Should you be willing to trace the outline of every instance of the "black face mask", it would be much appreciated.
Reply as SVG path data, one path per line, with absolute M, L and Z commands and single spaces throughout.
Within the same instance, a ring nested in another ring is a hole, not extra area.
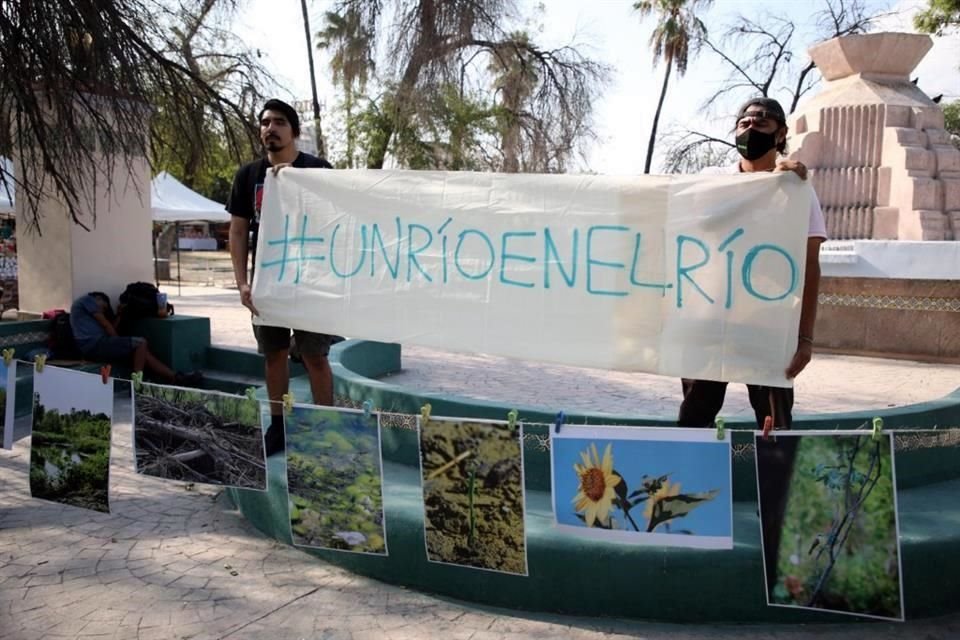
M 750 128 L 737 135 L 735 139 L 737 149 L 741 156 L 750 161 L 756 160 L 762 157 L 768 152 L 777 146 L 776 133 L 766 133 Z

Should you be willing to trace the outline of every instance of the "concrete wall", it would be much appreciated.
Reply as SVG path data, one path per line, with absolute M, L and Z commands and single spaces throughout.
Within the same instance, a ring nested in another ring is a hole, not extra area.
M 75 298 L 91 290 L 105 291 L 114 301 L 129 281 L 153 281 L 150 198 L 150 169 L 145 156 L 124 157 L 116 156 L 112 165 L 103 160 L 95 165 L 77 167 L 76 171 L 85 174 L 79 219 L 83 226 L 76 224 L 70 217 L 62 195 L 51 185 L 41 202 L 39 230 L 31 225 L 26 196 L 16 198 L 20 310 L 30 312 L 38 312 L 55 308 L 69 308 Z M 29 152 L 25 157 L 14 158 L 16 172 L 35 182 L 45 179 L 34 154 Z M 144 119 L 144 136 L 148 133 Z

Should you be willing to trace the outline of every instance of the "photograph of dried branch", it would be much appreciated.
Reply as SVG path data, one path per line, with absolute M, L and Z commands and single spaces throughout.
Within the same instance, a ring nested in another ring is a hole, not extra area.
M 291 534 L 294 545 L 383 555 L 387 554 L 382 490 L 383 486 L 378 417 L 361 412 L 295 405 L 285 418 Z
M 420 447 L 427 555 L 430 561 L 523 575 L 528 575 L 524 512 L 525 501 L 522 467 L 522 451 L 520 427 L 497 422 L 459 421 L 436 418 L 420 424 Z
M 245 397 L 209 391 L 202 391 L 144 383 L 135 393 L 134 436 L 136 468 L 139 473 L 166 479 L 260 490 L 266 490 L 265 457 L 259 403 Z
M 804 435 L 778 435 L 775 440 L 756 438 L 757 466 L 768 602 L 773 605 L 808 608 L 896 620 L 903 620 L 900 555 L 895 492 L 895 474 L 891 435 Z
M 104 384 L 100 376 L 47 366 L 42 373 L 35 373 L 30 466 L 30 489 L 32 497 L 108 513 L 111 418 L 113 411 L 113 381 Z

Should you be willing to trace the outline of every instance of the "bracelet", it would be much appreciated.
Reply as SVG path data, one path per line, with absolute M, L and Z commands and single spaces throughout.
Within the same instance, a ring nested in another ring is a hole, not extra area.
M 798 337 L 798 341 L 808 342 L 808 343 L 812 345 L 814 344 L 814 340 L 812 336 L 799 335 Z

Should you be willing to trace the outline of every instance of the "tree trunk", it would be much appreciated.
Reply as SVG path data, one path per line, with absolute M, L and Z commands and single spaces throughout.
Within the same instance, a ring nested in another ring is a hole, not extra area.
M 661 112 L 668 86 L 668 84 L 672 69 L 672 58 L 668 57 L 665 75 L 660 95 L 651 130 L 647 151 L 644 174 L 649 174 L 650 172 L 658 125 Z
M 326 153 L 324 141 L 322 133 L 321 122 L 313 56 L 313 49 L 310 28 L 309 17 L 307 7 L 306 0 L 301 0 L 301 6 L 307 47 L 307 51 L 314 116 L 314 132 L 317 155 L 321 157 L 325 157 Z
M 404 126 L 409 115 L 408 103 L 415 89 L 421 70 L 427 61 L 438 55 L 437 48 L 440 39 L 436 32 L 436 0 L 422 0 L 419 4 L 419 35 L 394 97 L 393 118 L 386 118 L 380 132 L 380 136 L 368 152 L 367 167 L 373 169 L 382 169 L 391 138 L 397 130 Z

